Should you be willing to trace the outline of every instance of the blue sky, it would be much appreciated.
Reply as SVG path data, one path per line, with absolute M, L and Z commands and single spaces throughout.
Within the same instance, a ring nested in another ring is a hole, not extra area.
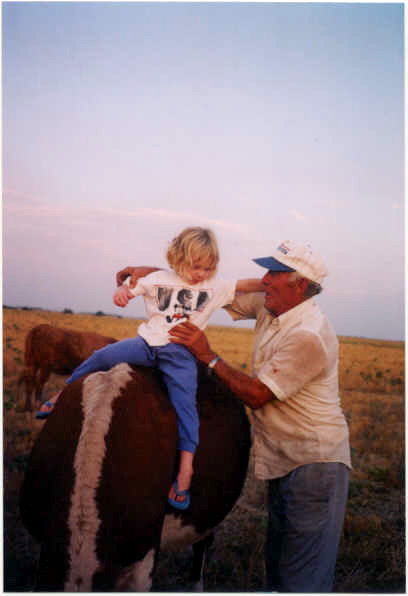
M 325 257 L 330 273 L 319 301 L 339 334 L 390 339 L 404 338 L 404 127 L 403 4 L 265 3 L 3 2 L 3 303 L 13 305 L 143 316 L 143 299 L 136 299 L 125 311 L 112 305 L 115 271 L 128 264 L 165 265 L 166 244 L 187 225 L 211 226 L 218 238 L 221 252 L 220 274 L 226 277 L 254 277 L 263 273 L 250 259 L 267 255 L 284 239 L 308 242 Z M 213 324 L 230 324 L 230 318 L 223 312 L 213 315 Z

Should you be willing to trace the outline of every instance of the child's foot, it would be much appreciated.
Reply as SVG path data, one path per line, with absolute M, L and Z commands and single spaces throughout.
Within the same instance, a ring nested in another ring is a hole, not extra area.
M 61 391 L 60 391 L 49 400 L 43 403 L 40 408 L 36 413 L 35 417 L 38 419 L 43 419 L 48 417 L 49 415 L 53 410 L 56 402 L 61 393 Z
M 36 412 L 35 417 L 38 419 L 43 419 L 49 416 L 49 414 L 53 411 L 54 405 L 55 404 L 50 401 L 46 401 L 41 405 L 40 410 Z
M 169 492 L 168 498 L 168 502 L 175 508 L 180 510 L 184 510 L 188 508 L 190 504 L 190 494 L 188 488 L 182 490 L 178 488 L 177 480 L 175 480 Z

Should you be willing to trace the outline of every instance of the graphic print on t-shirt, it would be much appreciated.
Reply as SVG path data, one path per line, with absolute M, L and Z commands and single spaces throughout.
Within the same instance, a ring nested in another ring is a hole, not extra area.
M 183 320 L 188 320 L 194 311 L 202 312 L 210 300 L 212 294 L 211 290 L 196 290 L 189 288 L 178 289 L 169 287 L 157 287 L 156 298 L 158 308 L 166 315 L 166 321 L 169 323 L 181 322 Z

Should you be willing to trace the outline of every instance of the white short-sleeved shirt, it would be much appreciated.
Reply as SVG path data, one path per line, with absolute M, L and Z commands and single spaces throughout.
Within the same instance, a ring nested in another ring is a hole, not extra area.
M 236 280 L 225 280 L 215 277 L 207 281 L 192 285 L 184 281 L 173 271 L 160 270 L 139 279 L 135 288 L 129 288 L 131 293 L 135 296 L 142 295 L 144 298 L 147 316 L 148 320 L 140 325 L 138 332 L 150 346 L 161 346 L 169 343 L 168 331 L 176 325 L 189 320 L 201 329 L 205 328 L 212 313 L 216 310 L 232 302 L 235 294 Z
M 261 479 L 270 479 L 284 476 L 300 465 L 318 462 L 339 462 L 351 467 L 348 427 L 341 406 L 338 390 L 338 342 L 334 329 L 313 299 L 309 299 L 279 317 L 274 317 L 264 307 L 264 293 L 240 295 L 226 309 L 234 319 L 256 318 L 255 338 L 253 356 L 253 372 L 274 394 L 279 399 L 270 401 L 261 408 L 250 412 L 252 426 L 256 476 Z

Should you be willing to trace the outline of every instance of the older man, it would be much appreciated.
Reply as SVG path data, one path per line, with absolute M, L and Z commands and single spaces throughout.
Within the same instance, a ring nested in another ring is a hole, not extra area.
M 202 362 L 212 369 L 251 410 L 256 478 L 268 481 L 269 519 L 265 552 L 268 589 L 289 592 L 329 592 L 332 588 L 338 547 L 343 525 L 348 488 L 350 461 L 348 430 L 338 396 L 338 341 L 334 330 L 312 297 L 322 290 L 321 284 L 327 273 L 323 260 L 308 247 L 287 241 L 265 258 L 255 259 L 256 264 L 268 269 L 263 279 L 266 292 L 240 296 L 227 308 L 233 319 L 256 319 L 253 365 L 254 378 L 231 367 L 212 350 L 204 333 L 189 322 L 176 326 L 172 331 L 173 341 L 184 344 Z M 118 273 L 118 282 L 125 273 L 133 273 L 133 267 Z

